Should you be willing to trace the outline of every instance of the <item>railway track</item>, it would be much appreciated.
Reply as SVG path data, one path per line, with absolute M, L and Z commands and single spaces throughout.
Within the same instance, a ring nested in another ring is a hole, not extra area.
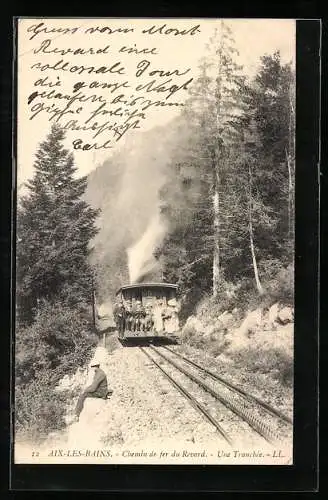
M 256 403 L 258 405 L 265 411 L 275 417 L 279 418 L 284 422 L 288 424 L 292 425 L 293 423 L 292 419 L 264 401 L 246 392 L 242 389 L 231 383 L 222 377 L 211 371 L 199 365 L 190 359 L 175 351 L 167 346 L 162 347 L 177 357 L 185 361 L 189 364 L 197 368 L 202 372 L 208 375 L 230 389 L 235 391 L 250 402 Z
M 145 348 L 139 347 L 140 350 L 156 365 L 165 376 L 180 393 L 189 401 L 191 405 L 207 419 L 217 430 L 220 434 L 225 440 L 227 442 L 232 446 L 232 441 L 221 425 L 206 409 L 197 399 L 169 374 L 153 357 L 149 354 Z
M 257 434 L 270 443 L 273 444 L 281 438 L 281 426 L 289 426 L 292 422 L 288 417 L 265 402 L 247 393 L 242 389 L 232 384 L 186 357 L 167 347 L 160 349 L 150 346 L 147 350 L 140 348 L 152 361 L 170 381 L 189 401 L 202 415 L 213 424 L 227 442 L 232 443 L 231 439 L 220 423 L 211 414 L 204 405 L 203 405 L 185 388 L 185 384 L 180 383 L 166 370 L 161 365 L 163 361 L 180 374 L 183 374 L 186 380 L 195 384 L 222 405 L 239 418 L 241 422 L 245 423 Z M 161 364 L 152 356 L 150 356 L 149 351 L 158 356 L 161 360 Z M 267 423 L 268 415 L 271 420 L 270 425 Z M 172 353 L 176 358 L 172 360 Z M 163 350 L 170 353 L 168 356 Z M 208 382 L 209 378 L 211 381 L 211 386 Z M 175 362 L 178 357 L 179 363 Z M 188 366 L 187 370 L 184 365 Z

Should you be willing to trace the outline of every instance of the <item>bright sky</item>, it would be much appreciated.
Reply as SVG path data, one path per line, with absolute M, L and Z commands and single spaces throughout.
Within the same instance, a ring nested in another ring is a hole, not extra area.
M 33 174 L 34 155 L 39 142 L 44 139 L 49 129 L 49 115 L 41 113 L 31 120 L 27 101 L 30 94 L 37 89 L 34 84 L 38 78 L 47 76 L 53 82 L 60 76 L 62 83 L 60 89 L 63 93 L 72 94 L 73 85 L 78 81 L 91 82 L 95 80 L 108 82 L 128 80 L 132 87 L 141 82 L 135 75 L 136 66 L 143 58 L 152 62 L 149 69 L 170 70 L 178 69 L 182 71 L 191 68 L 190 72 L 184 77 L 180 77 L 182 83 L 188 78 L 197 76 L 197 68 L 199 60 L 205 53 L 205 47 L 213 33 L 214 28 L 220 26 L 220 20 L 206 19 L 85 19 L 78 18 L 62 19 L 55 18 L 37 19 L 29 18 L 19 20 L 18 48 L 18 186 Z M 236 62 L 244 66 L 244 73 L 250 76 L 254 74 L 259 64 L 260 57 L 266 53 L 271 54 L 278 49 L 284 62 L 295 61 L 295 21 L 289 20 L 234 19 L 225 21 L 231 28 L 236 47 L 240 54 Z M 54 64 L 61 59 L 79 65 L 109 66 L 120 60 L 127 70 L 126 76 L 108 75 L 90 75 L 48 70 L 41 72 L 31 68 L 32 64 L 42 60 L 42 64 Z M 105 160 L 113 150 L 100 149 L 88 151 L 75 151 L 75 161 L 81 175 L 87 174 Z M 51 47 L 61 49 L 93 48 L 97 49 L 109 45 L 107 54 L 86 55 L 34 54 L 45 39 L 51 39 Z M 180 110 L 176 107 L 168 108 L 156 107 L 148 114 L 141 131 L 166 123 Z M 200 34 L 179 36 L 156 34 L 142 34 L 141 30 L 155 25 L 159 27 L 165 23 L 167 28 L 188 29 L 199 24 Z M 134 28 L 133 32 L 116 34 L 100 33 L 86 36 L 83 31 L 92 26 L 110 26 L 112 30 L 120 28 Z M 27 32 L 32 26 L 42 23 L 49 28 L 80 28 L 74 33 L 42 32 L 29 41 L 34 32 Z M 138 48 L 156 48 L 157 55 L 117 54 L 121 46 L 134 47 L 135 43 Z M 72 150 L 72 140 L 79 137 L 79 133 L 69 131 L 67 135 L 67 146 Z M 175 100 L 183 101 L 187 93 L 182 91 Z M 105 95 L 106 91 L 97 89 L 97 95 Z M 54 104 L 54 100 L 45 100 L 46 105 Z M 144 78 L 143 83 L 150 82 L 150 78 Z M 123 140 L 115 144 L 115 148 L 120 146 Z M 126 134 L 133 134 L 139 131 L 131 131 Z M 163 99 L 161 95 L 151 97 Z M 41 90 L 52 90 L 45 87 Z

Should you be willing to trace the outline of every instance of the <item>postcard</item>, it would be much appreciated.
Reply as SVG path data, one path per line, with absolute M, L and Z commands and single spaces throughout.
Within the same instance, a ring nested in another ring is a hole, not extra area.
M 16 260 L 14 464 L 293 465 L 295 143 L 295 79 L 296 20 L 290 19 L 105 18 L 19 18 L 17 22 L 17 181 Z

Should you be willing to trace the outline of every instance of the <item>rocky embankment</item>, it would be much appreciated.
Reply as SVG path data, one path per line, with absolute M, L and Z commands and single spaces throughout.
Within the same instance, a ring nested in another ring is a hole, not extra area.
M 292 355 L 293 347 L 293 329 L 294 313 L 292 308 L 276 303 L 267 309 L 259 308 L 248 312 L 243 316 L 236 307 L 231 311 L 225 311 L 216 317 L 213 313 L 209 315 L 201 311 L 198 315 L 190 316 L 183 327 L 182 332 L 182 338 L 187 338 L 197 334 L 205 342 L 221 340 L 224 345 L 226 354 L 242 347 L 256 343 L 259 348 L 267 346 L 282 347 L 288 354 Z
M 268 401 L 273 405 L 281 408 L 291 415 L 293 403 L 293 361 L 294 339 L 294 313 L 292 308 L 275 302 L 269 309 L 259 308 L 248 312 L 243 316 L 237 308 L 230 311 L 225 311 L 217 316 L 200 311 L 198 315 L 189 317 L 181 332 L 182 350 L 193 356 L 204 363 L 220 367 L 220 372 L 234 383 L 245 386 L 252 393 Z

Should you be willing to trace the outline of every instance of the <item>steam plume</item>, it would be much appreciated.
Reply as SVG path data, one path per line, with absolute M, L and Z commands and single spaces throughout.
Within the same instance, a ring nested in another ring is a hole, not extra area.
M 157 260 L 154 256 L 155 250 L 160 247 L 169 231 L 176 225 L 185 224 L 185 219 L 190 211 L 183 209 L 194 203 L 194 188 L 187 186 L 187 191 L 176 181 L 177 170 L 175 166 L 185 162 L 186 154 L 190 147 L 189 135 L 190 128 L 183 118 L 174 120 L 168 125 L 131 136 L 122 149 L 116 152 L 90 175 L 86 199 L 94 208 L 101 208 L 98 224 L 100 229 L 94 240 L 93 263 L 98 270 L 98 293 L 101 300 L 106 300 L 108 296 L 115 297 L 116 290 L 128 281 L 134 282 L 162 280 L 163 259 Z M 159 208 L 167 205 L 173 208 L 170 213 L 178 213 L 178 218 L 161 214 Z M 186 168 L 186 176 L 192 176 L 193 164 L 191 159 Z
M 158 212 L 152 218 L 146 230 L 137 242 L 127 250 L 129 275 L 131 283 L 140 281 L 145 276 L 156 272 L 159 268 L 159 264 L 154 256 L 154 252 L 162 242 L 167 231 L 167 225 Z

